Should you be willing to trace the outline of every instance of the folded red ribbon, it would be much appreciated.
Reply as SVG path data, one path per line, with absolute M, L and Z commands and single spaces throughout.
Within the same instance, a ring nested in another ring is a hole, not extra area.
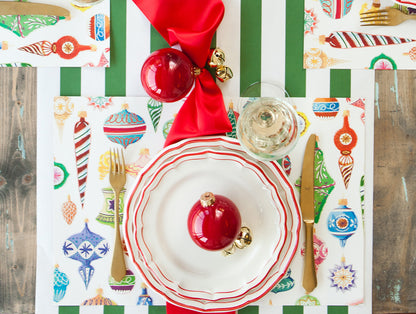
M 186 138 L 208 135 L 221 134 L 232 131 L 232 127 L 226 112 L 221 91 L 208 71 L 204 67 L 210 54 L 210 45 L 214 34 L 224 15 L 224 6 L 221 0 L 206 0 L 202 1 L 188 0 L 133 0 L 155 28 L 171 46 L 179 44 L 182 50 L 201 71 L 200 75 L 196 76 L 194 89 L 190 93 L 178 113 L 176 117 L 166 140 L 165 146 Z

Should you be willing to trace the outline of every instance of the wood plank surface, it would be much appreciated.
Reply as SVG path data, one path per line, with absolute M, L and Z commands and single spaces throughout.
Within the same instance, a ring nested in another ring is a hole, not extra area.
M 416 312 L 416 281 L 414 277 L 416 266 L 416 217 L 414 208 L 416 191 L 416 98 L 416 71 L 376 71 L 375 133 L 374 176 L 374 234 L 373 257 L 373 313 L 401 313 Z M 0 313 L 34 313 L 35 305 L 36 243 L 36 194 L 35 180 L 36 170 L 36 70 L 29 68 L 1 68 L 0 73 L 0 114 L 1 118 L 0 133 L 0 230 L 2 241 L 0 247 Z
M 376 71 L 375 116 L 374 184 L 373 259 L 373 313 L 401 313 L 416 312 L 416 213 L 415 209 L 416 183 L 416 71 Z
M 0 247 L 0 313 L 35 313 L 36 240 L 36 187 L 35 183 L 36 165 L 36 68 L 0 68 L 0 115 L 1 119 L 0 130 L 0 236 L 2 240 Z

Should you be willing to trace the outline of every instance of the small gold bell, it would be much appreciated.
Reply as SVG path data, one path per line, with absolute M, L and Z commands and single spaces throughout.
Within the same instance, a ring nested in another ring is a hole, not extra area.
M 233 73 L 230 67 L 226 66 L 219 66 L 216 71 L 216 77 L 222 82 L 224 82 L 232 78 L 233 77 Z
M 211 67 L 215 67 L 223 65 L 225 61 L 225 54 L 223 50 L 219 48 L 215 48 L 212 53 L 211 56 L 209 63 L 210 68 Z

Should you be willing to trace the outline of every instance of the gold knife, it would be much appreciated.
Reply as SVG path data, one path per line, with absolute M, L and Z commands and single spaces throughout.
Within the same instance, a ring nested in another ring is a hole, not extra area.
M 70 17 L 70 13 L 67 9 L 54 5 L 47 4 L 41 3 L 21 2 L 9 1 L 0 1 L 0 15 L 41 15 L 62 16 L 68 18 Z
M 314 212 L 314 165 L 315 151 L 316 135 L 312 134 L 309 138 L 306 146 L 302 168 L 300 198 L 300 203 L 302 215 L 305 226 L 305 259 L 303 279 L 303 286 L 307 294 L 311 293 L 317 285 L 317 281 L 315 267 L 313 243 Z

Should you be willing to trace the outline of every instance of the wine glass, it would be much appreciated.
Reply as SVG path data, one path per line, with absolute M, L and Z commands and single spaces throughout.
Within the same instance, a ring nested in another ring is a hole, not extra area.
M 274 84 L 262 82 L 256 82 L 248 87 L 240 99 L 239 109 L 241 113 L 237 123 L 237 137 L 241 145 L 245 151 L 256 159 L 265 160 L 274 160 L 281 159 L 291 151 L 295 145 L 299 137 L 298 115 L 290 102 L 290 97 L 284 89 Z M 258 97 L 251 97 L 254 95 L 261 95 Z

